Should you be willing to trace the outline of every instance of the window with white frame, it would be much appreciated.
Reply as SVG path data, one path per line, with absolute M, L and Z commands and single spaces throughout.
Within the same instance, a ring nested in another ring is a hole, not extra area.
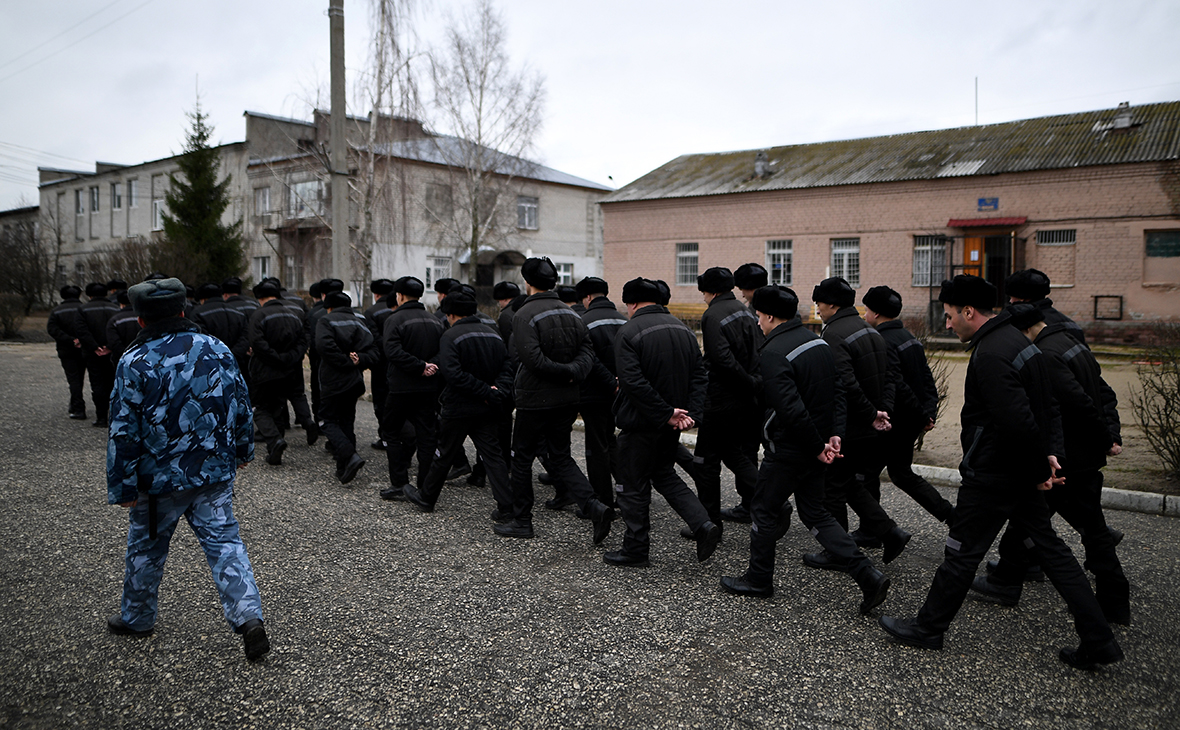
M 427 259 L 427 264 L 424 283 L 427 289 L 431 289 L 439 279 L 451 278 L 451 259 L 448 257 L 433 257 Z
M 99 212 L 99 186 L 93 186 L 89 188 L 90 200 L 90 212 Z
M 122 210 L 122 184 L 117 182 L 115 183 L 111 183 L 111 206 L 112 210 Z
M 860 286 L 859 243 L 859 238 L 840 238 L 831 240 L 831 276 L 844 278 L 854 289 Z
M 773 285 L 792 286 L 792 240 L 779 239 L 781 240 L 771 240 L 766 242 L 766 266 L 768 273 L 769 284 Z
M 284 270 L 282 280 L 287 283 L 288 288 L 295 290 L 300 290 L 304 288 L 302 259 L 294 255 L 286 255 L 284 258 Z
M 166 210 L 166 201 L 162 198 L 152 200 L 152 231 L 159 231 L 164 229 L 164 214 Z
M 517 201 L 517 228 L 527 230 L 538 230 L 538 207 L 539 201 L 537 197 L 522 196 L 518 196 Z
M 75 209 L 76 215 L 83 215 L 85 211 L 83 192 L 80 188 L 75 191 Z
M 1076 244 L 1076 229 L 1060 229 L 1056 230 L 1038 230 L 1036 233 L 1036 244 L 1039 246 L 1067 246 Z
M 946 254 L 948 239 L 942 236 L 914 236 L 914 242 L 912 264 L 912 286 L 919 287 L 928 287 L 940 283 L 946 276 Z
M 324 214 L 323 197 L 323 185 L 321 180 L 312 180 L 291 183 L 289 190 L 288 213 L 290 218 L 306 218 L 319 216 Z
M 698 243 L 677 243 L 676 248 L 676 285 L 693 285 L 697 284 L 698 268 L 698 255 L 699 247 Z
M 136 208 L 138 204 L 138 179 L 132 179 L 127 181 L 128 208 Z
M 571 263 L 555 263 L 558 275 L 558 285 L 574 285 L 574 265 Z
M 262 280 L 271 276 L 270 261 L 270 256 L 264 256 L 260 257 L 254 257 L 252 263 L 252 271 L 255 282 L 261 282 Z
M 259 216 L 267 215 L 271 212 L 270 201 L 270 187 L 254 188 L 254 215 Z

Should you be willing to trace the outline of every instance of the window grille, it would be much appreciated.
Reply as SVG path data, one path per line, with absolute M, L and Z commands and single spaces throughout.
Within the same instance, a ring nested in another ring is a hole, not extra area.
M 1076 242 L 1076 229 L 1062 229 L 1060 230 L 1038 230 L 1036 233 L 1036 243 L 1040 246 L 1059 246 L 1074 245 Z
M 941 282 L 946 275 L 946 257 L 947 239 L 941 236 L 915 236 L 914 240 L 912 276 L 912 285 L 916 287 L 928 287 Z
M 697 243 L 677 243 L 676 248 L 676 285 L 695 285 L 698 274 L 698 251 L 699 247 Z
M 791 240 L 771 240 L 766 242 L 766 266 L 769 276 L 769 283 L 773 285 L 792 286 L 792 261 L 793 253 Z
M 853 288 L 859 287 L 860 283 L 859 278 L 860 271 L 859 262 L 859 238 L 831 239 L 831 276 L 844 278 Z

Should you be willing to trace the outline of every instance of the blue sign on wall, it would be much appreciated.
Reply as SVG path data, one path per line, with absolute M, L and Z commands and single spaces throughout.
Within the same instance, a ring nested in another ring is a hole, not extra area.
M 978 198 L 978 211 L 982 212 L 987 211 L 998 211 L 999 207 L 999 198 Z

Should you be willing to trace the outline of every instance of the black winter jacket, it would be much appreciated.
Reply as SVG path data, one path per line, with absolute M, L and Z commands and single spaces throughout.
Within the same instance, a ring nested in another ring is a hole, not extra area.
M 812 459 L 818 456 L 832 436 L 842 436 L 844 431 L 845 403 L 842 382 L 837 373 L 833 351 L 828 343 L 803 326 L 800 316 L 775 327 L 766 338 L 759 355 L 763 402 L 767 405 L 763 429 L 763 438 L 767 451 L 779 458 Z
M 437 356 L 440 373 L 444 386 L 440 399 L 440 416 L 444 419 L 503 414 L 510 410 L 510 394 L 514 374 L 505 343 L 494 326 L 489 326 L 476 315 L 457 320 L 441 337 Z
M 82 350 L 74 346 L 74 339 L 78 339 L 77 329 L 78 319 L 77 310 L 82 307 L 82 302 L 78 299 L 66 299 L 52 310 L 48 318 L 47 327 L 47 333 L 55 339 L 58 355 L 81 355 Z
M 233 294 L 224 300 L 228 306 L 244 311 L 248 319 L 260 306 L 256 300 L 245 297 L 239 294 Z
M 620 328 L 615 345 L 619 392 L 613 407 L 617 426 L 626 431 L 652 432 L 667 428 L 675 407 L 684 409 L 694 421 L 700 422 L 703 418 L 708 376 L 695 334 L 663 306 L 649 305 L 636 311 L 627 324 Z
M 499 331 L 505 343 L 509 343 L 512 332 L 514 318 L 520 306 L 527 300 L 528 296 L 522 293 L 512 300 L 507 307 L 502 309 L 498 320 L 498 325 Z
M 260 383 L 288 377 L 302 367 L 302 361 L 308 347 L 308 341 L 303 319 L 300 314 L 290 308 L 281 300 L 276 298 L 269 301 L 251 314 L 248 324 L 248 337 L 253 353 L 250 360 L 249 371 L 253 382 Z
M 1066 457 L 1062 462 L 1063 468 L 1070 470 L 1095 470 L 1106 465 L 1106 455 L 1112 444 L 1121 442 L 1116 395 L 1102 378 L 1100 366 L 1090 351 L 1070 335 L 1063 323 L 1046 326 L 1033 342 L 1048 358 L 1054 396 L 1060 409 Z
M 709 376 L 706 403 L 706 412 L 738 408 L 747 409 L 755 406 L 761 383 L 758 350 L 764 339 L 756 316 L 751 313 L 748 307 L 737 300 L 732 291 L 716 295 L 709 304 L 701 319 L 704 356 Z
M 937 416 L 939 396 L 922 343 L 904 327 L 901 321 L 897 319 L 882 323 L 876 328 L 886 342 L 890 356 L 900 375 L 896 385 L 894 409 L 891 413 L 895 427 L 912 428 L 923 428 L 928 420 L 933 421 Z
M 595 355 L 595 360 L 590 373 L 583 382 L 581 388 L 581 402 L 600 402 L 614 399 L 617 389 L 615 342 L 618 331 L 627 323 L 627 319 L 605 295 L 593 299 L 585 312 L 581 316 L 589 334 Z
M 365 317 L 370 327 L 371 332 L 377 345 L 378 361 L 372 368 L 373 378 L 381 378 L 388 382 L 388 361 L 385 355 L 383 343 L 384 325 L 389 316 L 393 314 L 397 307 L 395 295 L 388 295 L 380 298 L 365 311 Z
M 964 404 L 960 416 L 963 457 L 959 467 L 964 479 L 1011 482 L 1031 486 L 1050 478 L 1049 454 L 1064 459 L 1060 416 L 1053 398 L 1048 360 L 1042 352 L 1009 323 L 1009 313 L 1003 312 L 982 325 L 970 341 L 971 352 L 964 388 Z
M 247 352 L 250 346 L 248 335 L 248 311 L 243 307 L 235 307 L 220 299 L 210 299 L 193 309 L 190 320 L 204 329 L 204 331 L 222 341 L 231 351 L 240 364 L 248 362 Z
M 119 305 L 112 303 L 104 298 L 90 300 L 76 310 L 75 329 L 76 335 L 80 341 L 82 351 L 88 355 L 93 355 L 97 349 L 107 346 L 106 333 L 106 325 L 109 319 L 120 311 Z
M 367 321 L 363 314 L 355 313 L 351 307 L 338 307 L 320 319 L 317 325 L 316 336 L 317 350 L 321 359 L 318 372 L 321 398 L 357 390 L 364 392 L 363 371 L 378 362 L 377 346 Z M 359 362 L 354 364 L 348 354 L 357 352 Z
M 407 301 L 386 318 L 383 333 L 383 350 L 388 363 L 388 384 L 390 393 L 425 392 L 437 392 L 442 385 L 438 376 L 423 376 L 423 371 L 428 362 L 436 362 L 440 340 L 444 332 L 444 324 L 418 301 Z
M 579 402 L 580 383 L 587 377 L 593 365 L 594 354 L 587 330 L 580 316 L 560 300 L 555 292 L 549 291 L 530 295 L 518 310 L 514 319 L 511 346 L 519 365 L 516 375 L 514 392 L 517 410 L 539 410 L 574 405 Z
M 845 438 L 851 440 L 870 437 L 878 434 L 872 425 L 878 411 L 892 412 L 899 373 L 891 366 L 887 347 L 882 335 L 860 318 L 854 307 L 845 307 L 836 312 L 823 327 L 822 338 L 831 346 L 837 369 L 841 376 L 846 399 L 847 421 Z
M 106 339 L 112 363 L 117 364 L 123 353 L 135 339 L 141 330 L 138 320 L 138 316 L 130 307 L 121 310 L 109 319 L 106 326 Z

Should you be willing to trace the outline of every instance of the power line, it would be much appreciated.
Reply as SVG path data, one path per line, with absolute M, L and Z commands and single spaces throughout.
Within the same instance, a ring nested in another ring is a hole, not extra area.
M 146 0 L 146 1 L 88 34 L 65 46 L 7 76 L 0 78 L 0 83 L 8 80 L 31 68 L 36 66 L 51 58 L 52 58 L 78 44 L 149 4 L 154 0 Z
M 0 148 L 6 147 L 12 148 L 12 151 L 7 151 L 0 149 L 0 155 L 11 157 L 23 156 L 32 159 L 36 159 L 27 153 L 33 153 L 84 164 L 89 164 L 89 161 L 62 155 L 55 153 L 0 141 Z
M 25 52 L 0 65 L 0 69 L 4 68 L 27 56 L 66 34 L 116 4 L 123 0 L 116 0 L 103 7 L 64 30 Z

